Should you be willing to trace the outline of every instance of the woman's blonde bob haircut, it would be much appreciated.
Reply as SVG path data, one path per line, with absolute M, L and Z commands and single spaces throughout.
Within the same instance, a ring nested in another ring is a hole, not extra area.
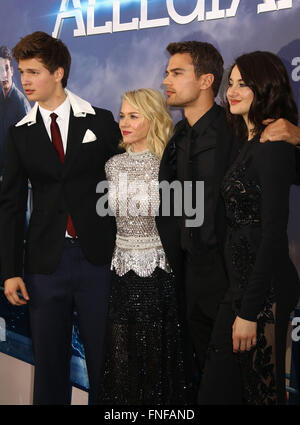
M 149 121 L 150 127 L 147 137 L 148 148 L 153 154 L 159 158 L 161 158 L 166 145 L 172 135 L 173 129 L 173 123 L 172 118 L 163 95 L 158 90 L 141 88 L 136 90 L 125 92 L 122 98 L 122 102 L 126 101 L 140 113 L 145 118 Z M 130 145 L 121 142 L 120 146 L 127 150 Z

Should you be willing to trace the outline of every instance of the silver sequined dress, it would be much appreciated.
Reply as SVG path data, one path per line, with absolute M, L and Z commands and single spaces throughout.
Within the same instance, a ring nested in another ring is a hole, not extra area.
M 159 169 L 159 159 L 148 150 L 142 152 L 134 153 L 129 149 L 126 153 L 114 156 L 107 162 L 105 168 L 107 179 L 109 183 L 109 206 L 116 216 L 117 230 L 116 245 L 111 266 L 120 277 L 132 269 L 140 277 L 150 276 L 157 266 L 169 273 L 171 271 L 155 224 L 155 213 L 159 207 L 158 173 Z
M 159 206 L 158 176 L 159 159 L 148 151 L 133 153 L 129 152 L 112 157 L 106 164 L 106 172 L 109 183 L 109 204 L 116 217 L 117 227 L 116 245 L 112 261 L 112 281 L 105 347 L 106 351 L 105 356 L 103 377 L 99 399 L 100 404 L 109 405 L 146 405 L 187 404 L 192 398 L 192 385 L 186 374 L 185 351 L 187 346 L 183 340 L 182 312 L 179 306 L 178 282 L 167 261 L 155 223 L 155 213 Z

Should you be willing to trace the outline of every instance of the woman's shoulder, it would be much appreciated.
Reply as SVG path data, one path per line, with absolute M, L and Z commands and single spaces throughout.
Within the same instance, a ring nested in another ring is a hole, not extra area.
M 126 152 L 124 153 L 117 154 L 113 156 L 106 162 L 105 166 L 107 167 L 111 167 L 111 166 L 116 164 L 121 163 L 124 161 L 124 157 L 128 155 Z
M 108 173 L 114 168 L 119 166 L 124 163 L 124 157 L 128 155 L 126 152 L 124 153 L 117 154 L 111 157 L 105 164 L 105 172 Z
M 278 160 L 283 161 L 288 160 L 294 158 L 295 154 L 295 147 L 289 143 L 284 141 L 268 141 L 264 143 L 259 143 L 258 147 L 255 154 L 256 160 Z
M 260 143 L 256 150 L 253 158 L 255 166 L 262 175 L 266 175 L 271 173 L 271 175 L 284 173 L 288 175 L 293 175 L 295 172 L 295 161 L 296 157 L 295 152 L 295 147 L 287 142 L 283 141 L 268 141 L 264 143 Z
M 268 152 L 272 154 L 274 153 L 275 155 L 277 154 L 286 152 L 286 153 L 290 152 L 294 152 L 295 147 L 291 144 L 283 140 L 279 141 L 267 141 L 263 143 L 260 143 L 261 149 L 263 151 Z

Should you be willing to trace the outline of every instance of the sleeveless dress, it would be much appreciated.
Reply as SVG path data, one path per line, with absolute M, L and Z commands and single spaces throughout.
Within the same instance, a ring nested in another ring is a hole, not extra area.
M 117 229 L 116 244 L 111 265 L 113 272 L 112 287 L 110 300 L 102 392 L 99 399 L 101 404 L 159 405 L 170 404 L 185 404 L 189 402 L 192 392 L 192 387 L 186 375 L 184 360 L 183 329 L 180 318 L 176 289 L 175 278 L 164 252 L 155 223 L 155 214 L 159 206 L 158 174 L 160 161 L 148 150 L 138 153 L 132 153 L 129 149 L 126 153 L 114 156 L 106 164 L 106 173 L 109 184 L 108 198 L 110 207 L 116 217 Z

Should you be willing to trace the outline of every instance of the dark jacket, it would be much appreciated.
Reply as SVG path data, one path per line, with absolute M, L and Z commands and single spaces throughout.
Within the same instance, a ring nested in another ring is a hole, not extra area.
M 228 286 L 228 282 L 223 260 L 223 251 L 226 234 L 226 220 L 223 200 L 220 194 L 220 186 L 223 178 L 236 152 L 237 147 L 227 123 L 224 110 L 218 106 L 218 115 L 212 124 L 216 130 L 217 138 L 211 146 L 203 146 L 202 158 L 197 167 L 192 170 L 190 176 L 193 182 L 203 179 L 205 191 L 205 184 L 206 168 L 210 166 L 205 161 L 205 152 L 209 149 L 215 149 L 214 169 L 209 173 L 213 176 L 214 194 L 214 199 L 212 211 L 205 211 L 205 215 L 212 215 L 214 219 L 215 234 L 217 241 L 216 247 L 207 246 L 202 236 L 205 232 L 206 221 L 201 227 L 190 228 L 193 249 L 189 256 L 193 263 L 198 265 L 195 277 L 195 285 L 200 285 L 200 293 L 204 294 L 199 298 L 203 309 L 209 316 L 215 316 L 218 305 L 225 293 Z M 157 225 L 164 249 L 171 265 L 177 272 L 183 275 L 184 271 L 184 256 L 180 246 L 180 227 L 182 221 L 180 217 L 157 217 Z M 175 133 L 165 149 L 161 164 L 159 175 L 159 181 L 167 180 L 171 182 L 177 179 L 176 160 L 176 141 L 181 135 L 186 120 L 182 120 L 176 125 Z
M 59 263 L 63 249 L 68 213 L 70 214 L 83 251 L 88 261 L 97 265 L 110 263 L 114 245 L 116 228 L 113 217 L 99 217 L 96 212 L 96 205 L 100 195 L 96 193 L 96 187 L 99 182 L 105 180 L 104 163 L 117 152 L 117 145 L 121 135 L 110 111 L 94 107 L 95 115 L 88 114 L 84 117 L 75 117 L 71 107 L 66 156 L 64 164 L 61 163 L 48 135 L 39 111 L 37 113 L 37 122 L 33 125 L 24 125 L 11 127 L 9 133 L 0 202 L 1 270 L 3 279 L 22 275 L 23 255 L 23 240 L 27 198 L 28 178 L 32 184 L 33 208 L 28 229 L 25 253 L 25 268 L 28 272 L 35 273 L 49 274 L 55 271 Z M 96 135 L 97 140 L 89 143 L 81 143 L 88 128 Z

